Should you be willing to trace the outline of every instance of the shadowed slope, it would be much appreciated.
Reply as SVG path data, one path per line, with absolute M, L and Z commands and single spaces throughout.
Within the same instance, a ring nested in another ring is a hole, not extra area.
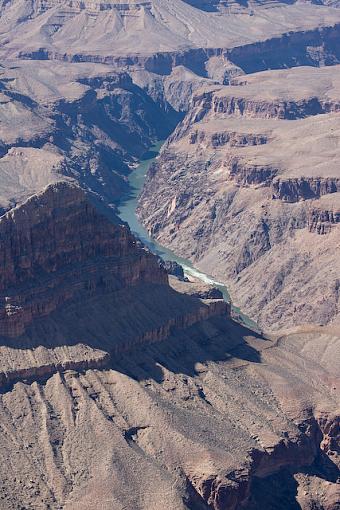
M 294 467 L 294 477 L 303 488 L 309 480 L 308 469 L 320 458 L 328 459 L 329 469 L 319 467 L 316 477 L 319 492 L 328 502 L 334 497 L 338 458 L 336 450 L 336 411 L 338 404 L 336 355 L 339 344 L 338 332 L 306 330 L 267 340 L 229 319 L 226 304 L 220 300 L 204 300 L 172 290 L 156 259 L 133 239 L 126 226 L 113 223 L 95 209 L 80 189 L 70 183 L 60 182 L 52 185 L 0 218 L 0 235 L 3 257 L 0 267 L 2 300 L 0 351 L 1 390 L 0 399 L 0 465 L 5 466 L 0 481 L 0 500 L 6 508 L 90 510 L 94 508 L 150 510 L 163 510 L 165 504 L 169 510 L 237 510 L 247 503 L 254 478 L 266 479 L 282 469 Z M 307 503 L 300 508 L 308 510 L 314 507 Z

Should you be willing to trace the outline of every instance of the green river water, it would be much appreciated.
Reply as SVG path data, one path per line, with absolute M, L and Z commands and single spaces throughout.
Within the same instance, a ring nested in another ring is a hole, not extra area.
M 194 267 L 192 263 L 188 260 L 178 256 L 170 250 L 162 246 L 152 239 L 137 217 L 136 212 L 138 198 L 143 187 L 147 172 L 149 167 L 156 158 L 164 141 L 153 145 L 150 150 L 144 157 L 136 169 L 132 171 L 129 178 L 130 190 L 129 194 L 123 197 L 121 201 L 118 205 L 120 218 L 124 221 L 129 224 L 131 231 L 155 254 L 161 257 L 163 260 L 174 261 L 182 266 L 186 276 L 195 278 L 212 285 L 221 291 L 226 302 L 230 302 L 230 297 L 226 286 L 222 283 L 217 281 L 211 276 Z M 257 324 L 244 314 L 243 314 L 239 308 L 232 305 L 233 315 L 236 319 L 252 329 L 258 330 Z

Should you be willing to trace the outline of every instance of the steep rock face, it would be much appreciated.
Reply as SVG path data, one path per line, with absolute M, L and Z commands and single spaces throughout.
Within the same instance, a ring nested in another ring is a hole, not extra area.
M 325 195 L 320 201 L 316 201 L 311 209 L 309 214 L 309 218 L 308 222 L 310 231 L 315 232 L 319 234 L 326 234 L 330 233 L 335 224 L 339 223 L 340 220 L 339 215 L 339 204 L 337 195 L 331 195 L 331 197 Z
M 336 477 L 338 460 L 332 440 L 336 434 L 336 413 L 338 398 L 335 389 L 338 368 L 335 353 L 340 339 L 334 331 L 300 331 L 277 340 L 255 338 L 251 332 L 221 318 L 216 317 L 185 330 L 175 330 L 167 340 L 150 345 L 135 346 L 125 355 L 119 354 L 106 369 L 66 370 L 37 382 L 20 381 L 0 394 L 0 419 L 6 430 L 0 446 L 1 462 L 8 466 L 1 479 L 0 496 L 9 510 L 21 504 L 30 509 L 54 508 L 87 509 L 106 504 L 119 508 L 123 505 L 140 510 L 163 508 L 165 494 L 169 509 L 236 510 L 247 505 L 255 483 L 270 483 L 273 476 L 282 476 L 282 470 L 287 469 L 286 495 L 296 505 L 296 486 L 302 489 L 298 500 L 303 510 L 311 510 L 318 501 L 320 508 L 330 508 L 337 495 Z M 318 484 L 317 494 L 308 490 L 308 483 Z M 310 501 L 299 499 L 303 492 L 310 495 Z M 319 362 L 312 359 L 318 345 Z M 260 510 L 261 500 L 251 507 Z M 328 365 L 327 357 L 334 361 Z
M 170 133 L 180 116 L 168 105 L 157 105 L 147 93 L 133 83 L 129 75 L 100 65 L 20 62 L 13 65 L 7 62 L 2 68 L 0 80 L 4 100 L 1 107 L 0 155 L 4 156 L 14 147 L 41 149 L 52 153 L 49 158 L 60 159 L 59 173 L 75 178 L 82 186 L 95 192 L 110 202 L 127 189 L 126 179 L 132 165 L 156 139 L 163 139 Z M 31 164 L 31 174 L 39 184 L 46 172 L 40 168 L 38 150 L 33 157 L 37 159 L 36 168 Z M 8 200 L 14 199 L 22 191 L 18 185 L 15 193 L 10 196 L 14 183 L 1 179 L 8 188 Z M 9 173 L 5 168 L 11 165 L 9 160 L 0 158 L 1 173 Z M 17 154 L 17 167 L 25 166 L 27 154 L 23 153 L 22 164 Z M 41 153 L 40 161 L 46 153 Z
M 205 115 L 204 109 L 207 113 L 210 109 L 213 113 L 261 118 L 294 119 L 306 116 L 340 110 L 339 102 L 321 101 L 317 98 L 309 98 L 299 101 L 290 100 L 286 101 L 283 100 L 275 101 L 276 98 L 268 98 L 268 100 L 260 99 L 246 99 L 243 97 L 231 96 L 213 93 L 208 94 L 204 94 L 202 98 L 195 96 L 194 106 L 198 107 L 202 104 L 202 110 L 197 112 L 197 115 L 201 120 Z M 236 94 L 242 94 L 242 91 L 235 89 Z M 227 91 L 232 94 L 232 89 Z M 243 92 L 247 93 L 247 89 Z
M 233 48 L 226 52 L 226 57 L 243 71 L 248 74 L 269 69 L 281 69 L 287 67 L 294 67 L 297 65 L 332 65 L 338 63 L 338 51 L 333 49 L 339 33 L 339 26 L 332 28 L 328 27 L 320 31 L 308 31 L 301 33 L 286 34 L 282 37 L 274 38 L 268 40 Z M 278 55 L 283 55 L 283 58 L 277 58 Z M 322 42 L 327 40 L 325 46 Z
M 309 322 L 326 323 L 337 318 L 337 305 L 338 295 L 336 281 L 340 277 L 337 257 L 338 233 L 337 223 L 332 221 L 323 227 L 311 227 L 320 215 L 320 210 L 328 210 L 327 204 L 314 207 L 306 201 L 301 202 L 273 200 L 270 185 L 266 180 L 270 174 L 258 171 L 254 173 L 242 172 L 231 180 L 219 160 L 209 166 L 195 158 L 190 159 L 178 153 L 167 151 L 162 156 L 142 196 L 142 217 L 151 234 L 163 244 L 167 243 L 183 257 L 191 257 L 203 270 L 212 271 L 219 280 L 226 278 L 234 299 L 255 318 L 260 320 L 262 327 L 276 328 L 289 324 Z M 158 198 L 160 190 L 164 189 L 164 204 L 162 208 L 151 205 L 147 193 L 151 198 L 153 186 L 157 188 Z M 322 240 L 313 239 L 313 232 L 329 232 Z M 258 278 L 258 274 L 266 274 L 267 278 L 261 282 Z M 305 300 L 307 290 L 313 298 Z M 324 199 L 339 194 L 323 195 Z M 225 180 L 227 175 L 229 179 L 221 184 L 221 179 Z M 176 196 L 170 193 L 176 188 Z M 331 272 L 326 268 L 333 267 Z M 205 190 L 203 197 L 201 190 Z
M 169 105 L 176 111 L 181 112 L 187 112 L 191 106 L 191 101 L 195 92 L 204 86 L 215 85 L 219 82 L 206 77 L 202 77 L 183 65 L 174 65 L 169 75 L 165 75 L 158 74 L 143 70 L 131 70 L 130 73 L 134 81 L 138 86 L 147 91 L 148 95 L 160 104 Z
M 140 201 L 139 215 L 151 234 L 163 245 L 167 245 L 182 256 L 191 258 L 200 267 L 228 284 L 234 300 L 265 328 L 274 329 L 309 322 L 324 324 L 338 320 L 338 282 L 340 269 L 336 254 L 339 244 L 339 232 L 337 219 L 339 174 L 338 162 L 339 132 L 339 114 L 335 112 L 309 116 L 309 109 L 300 111 L 301 119 L 278 118 L 276 109 L 272 107 L 282 92 L 284 105 L 291 93 L 293 102 L 298 101 L 306 105 L 313 94 L 318 103 L 338 105 L 336 94 L 339 69 L 302 69 L 263 73 L 262 83 L 268 87 L 259 88 L 260 75 L 236 78 L 241 84 L 200 92 L 187 115 L 171 136 L 149 173 Z M 221 98 L 242 97 L 242 90 L 247 101 L 256 105 L 266 103 L 268 118 L 263 116 L 263 111 L 254 109 L 249 116 L 244 112 L 214 108 Z M 259 274 L 267 276 L 263 282 Z
M 340 189 L 340 178 L 313 178 L 301 177 L 303 178 L 287 179 L 278 179 L 274 181 L 272 187 L 274 199 L 280 199 L 287 202 L 298 202 L 296 201 L 315 198 L 319 198 L 324 195 L 332 193 L 337 193 Z
M 167 276 L 155 257 L 136 242 L 127 228 L 99 212 L 80 188 L 71 182 L 56 182 L 0 216 L 0 240 L 1 244 L 0 277 L 1 310 L 0 321 L 0 424 L 6 431 L 0 444 L 1 465 L 9 466 L 1 476 L 0 498 L 9 510 L 22 506 L 30 509 L 87 508 L 108 504 L 142 510 L 163 508 L 165 494 L 169 509 L 236 510 L 250 501 L 254 479 L 266 480 L 284 468 L 308 477 L 324 454 L 336 467 L 336 420 L 332 413 L 338 404 L 336 392 L 338 366 L 335 354 L 339 340 L 337 332 L 312 330 L 276 338 L 264 338 L 230 320 L 229 311 L 220 296 L 195 284 L 176 281 L 172 289 L 168 284 Z M 337 492 L 333 473 L 319 467 L 317 480 L 327 479 L 327 491 Z M 323 485 L 320 494 L 331 500 Z M 312 510 L 308 502 L 302 510 Z
M 0 265 L 0 331 L 2 359 L 0 378 L 3 385 L 20 379 L 44 377 L 64 369 L 98 368 L 107 365 L 111 355 L 129 350 L 135 345 L 157 342 L 167 338 L 173 329 L 182 329 L 213 316 L 226 314 L 228 310 L 222 299 L 203 301 L 179 294 L 169 287 L 167 275 L 153 255 L 146 250 L 133 238 L 127 226 L 112 222 L 96 210 L 82 190 L 73 183 L 59 182 L 51 185 L 0 217 L 1 260 Z M 129 311 L 129 302 L 135 303 Z M 141 292 L 143 299 L 137 298 Z
M 190 59 L 197 69 L 207 61 L 207 50 L 214 56 L 225 52 L 226 59 L 247 72 L 266 69 L 277 66 L 333 64 L 340 60 L 336 40 L 340 15 L 337 9 L 309 4 L 290 4 L 253 2 L 251 6 L 236 2 L 229 4 L 213 2 L 211 8 L 201 8 L 210 4 L 203 1 L 199 4 L 180 0 L 165 0 L 114 2 L 72 2 L 65 0 L 54 2 L 42 2 L 34 0 L 22 3 L 18 0 L 12 0 L 1 3 L 0 35 L 3 55 L 42 59 L 46 58 L 108 63 L 130 66 L 136 64 L 154 72 L 158 69 L 168 69 L 173 61 L 190 66 Z M 217 15 L 216 8 L 224 6 Z
M 234 132 L 226 132 L 226 131 L 207 133 L 205 130 L 201 131 L 197 130 L 190 133 L 190 144 L 203 143 L 210 147 L 219 147 L 227 145 L 231 147 L 243 147 L 251 145 L 258 145 L 267 143 L 267 138 L 265 134 L 255 134 L 249 133 L 245 134 Z
M 126 228 L 112 225 L 109 221 L 102 220 L 94 208 L 86 202 L 82 191 L 78 188 L 63 182 L 48 187 L 45 191 L 13 209 L 0 218 L 1 257 L 0 268 L 0 290 L 2 294 L 1 335 L 6 336 L 19 337 L 35 318 L 47 315 L 61 303 L 73 299 L 76 293 L 86 289 L 89 293 L 95 292 L 98 286 L 110 292 L 139 282 L 165 284 L 166 278 L 151 255 L 136 246 L 136 242 Z M 86 266 L 87 278 L 81 284 L 78 280 Z M 62 281 L 66 281 L 71 285 L 63 286 Z
M 274 72 L 268 71 L 234 78 L 229 87 L 223 87 L 216 85 L 205 86 L 193 95 L 190 110 L 171 136 L 169 141 L 175 141 L 194 129 L 194 123 L 198 129 L 201 121 L 207 122 L 225 118 L 231 116 L 236 118 L 281 119 L 293 120 L 319 114 L 340 111 L 338 92 L 340 81 L 340 66 L 335 66 L 316 69 L 309 67 L 299 67 L 295 69 Z
M 0 130 L 0 242 L 3 248 L 0 260 L 0 466 L 0 506 L 10 510 L 117 508 L 143 510 L 170 510 L 236 510 L 251 504 L 251 510 L 264 510 L 264 500 L 284 471 L 289 501 L 305 510 L 333 510 L 339 499 L 337 487 L 338 332 L 323 328 L 277 338 L 263 338 L 228 319 L 229 310 L 217 292 L 180 281 L 170 287 L 156 260 L 135 241 L 125 226 L 107 220 L 73 183 L 58 182 L 67 176 L 96 193 L 96 205 L 108 205 L 125 190 L 129 168 L 153 141 L 167 136 L 190 104 L 197 87 L 217 86 L 212 82 L 234 83 L 234 89 L 249 89 L 243 72 L 304 64 L 320 66 L 339 62 L 339 12 L 319 6 L 228 2 L 203 0 L 100 0 L 0 0 L 1 87 Z M 292 127 L 274 128 L 276 121 L 338 111 L 338 99 L 327 95 L 334 87 L 331 81 L 310 97 L 316 80 L 324 83 L 324 75 L 318 75 L 303 97 L 282 98 L 280 91 L 265 97 L 228 95 L 192 108 L 198 125 L 192 131 L 188 115 L 150 175 L 154 179 L 147 220 L 151 232 L 171 240 L 211 271 L 224 275 L 226 266 L 232 275 L 235 293 L 251 312 L 263 308 L 263 323 L 283 324 L 304 317 L 324 324 L 338 315 L 338 278 L 337 203 L 330 203 L 322 179 L 334 179 L 334 165 L 325 171 L 319 164 L 316 131 L 327 133 L 338 128 L 334 121 L 316 119 L 313 134 L 307 122 L 287 136 Z M 307 131 L 314 149 L 306 148 L 317 174 L 306 176 L 316 182 L 313 204 L 305 204 L 300 190 L 297 200 L 272 199 L 276 179 L 300 179 L 299 167 L 290 176 L 282 162 L 297 149 L 293 142 Z M 228 126 L 201 127 L 199 120 L 209 121 L 210 114 L 228 117 Z M 187 154 L 172 149 L 174 139 L 181 140 L 183 127 L 189 128 Z M 259 119 L 273 121 L 261 129 L 242 122 Z M 325 159 L 338 156 L 331 143 L 325 146 Z M 300 298 L 295 310 L 289 300 L 300 291 Z M 266 151 L 268 146 L 279 158 L 271 162 Z M 274 259 L 282 264 L 276 272 L 269 271 Z M 222 244 L 228 235 L 233 253 Z M 274 298 L 281 293 L 285 296 L 277 305 Z M 296 231 L 306 231 L 311 235 L 298 237 Z M 252 493 L 257 483 L 263 495 Z M 262 88 L 262 75 L 254 87 Z M 302 78 L 303 88 L 312 76 Z M 230 116 L 238 118 L 229 126 Z

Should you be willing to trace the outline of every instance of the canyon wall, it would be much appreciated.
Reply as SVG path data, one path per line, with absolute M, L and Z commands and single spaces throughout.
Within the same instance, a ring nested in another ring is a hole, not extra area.
M 1 375 L 2 385 L 15 380 L 42 376 L 68 368 L 102 366 L 107 364 L 111 354 L 127 351 L 135 345 L 160 341 L 166 338 L 174 328 L 186 328 L 211 316 L 227 313 L 227 308 L 222 300 L 204 302 L 178 293 L 169 287 L 167 276 L 155 257 L 134 238 L 126 225 L 122 225 L 117 218 L 104 216 L 91 202 L 91 195 L 86 196 L 83 191 L 73 183 L 62 181 L 49 186 L 0 217 L 1 260 L 0 265 L 0 334 L 2 341 L 2 358 Z M 157 295 L 157 304 L 151 304 Z M 31 349 L 37 353 L 31 356 Z
M 83 0 L 0 0 L 0 343 L 0 508 L 39 510 L 112 508 L 123 510 L 236 510 L 339 509 L 339 365 L 338 361 L 339 231 L 339 33 L 340 11 L 330 6 L 296 2 L 242 2 L 206 0 Z M 158 161 L 151 167 L 138 212 L 152 235 L 229 285 L 233 299 L 265 328 L 280 332 L 262 335 L 230 319 L 230 308 L 215 289 L 167 276 L 159 261 L 138 242 L 115 214 L 118 200 L 129 191 L 128 176 L 143 154 L 157 140 L 168 138 Z M 281 328 L 306 322 L 321 324 L 283 332 Z M 249 75 L 269 68 L 278 70 Z
M 10 172 L 22 179 L 22 167 L 31 161 L 30 172 L 32 182 L 36 180 L 36 191 L 41 185 L 44 172 L 43 160 L 53 156 L 58 163 L 57 173 L 75 179 L 85 188 L 97 193 L 99 197 L 111 203 L 128 189 L 127 178 L 132 166 L 142 155 L 152 143 L 169 135 L 181 116 L 168 105 L 159 105 L 144 91 L 132 82 L 131 77 L 127 73 L 114 71 L 110 67 L 82 64 L 74 65 L 40 62 L 22 62 L 14 66 L 9 63 L 3 66 L 0 81 L 2 94 L 0 158 L 0 165 L 4 174 Z M 13 190 L 13 195 L 6 198 L 15 202 L 24 196 L 25 183 L 13 183 L 10 175 L 7 180 L 1 179 L 4 188 L 8 187 L 7 196 Z M 38 150 L 24 153 L 27 147 L 46 151 L 39 160 Z M 12 149 L 18 149 L 15 154 L 17 162 L 7 157 Z M 45 179 L 45 185 L 50 181 L 51 176 Z M 20 149 L 23 149 L 22 157 L 20 162 Z M 5 188 L 0 199 L 7 193 Z M 30 186 L 28 191 L 34 191 L 34 187 Z
M 168 283 L 168 277 L 156 258 L 142 246 L 108 209 L 97 210 L 98 200 L 73 182 L 62 180 L 49 185 L 0 216 L 1 259 L 0 264 L 0 418 L 5 431 L 0 446 L 1 465 L 8 466 L 1 478 L 0 497 L 9 510 L 21 504 L 30 509 L 57 508 L 89 508 L 107 503 L 118 508 L 161 509 L 166 496 L 168 508 L 188 510 L 194 508 L 219 510 L 262 507 L 252 489 L 253 485 L 269 484 L 283 470 L 287 470 L 290 484 L 299 484 L 299 502 L 307 492 L 310 498 L 302 507 L 307 510 L 325 500 L 329 503 L 337 498 L 336 472 L 338 460 L 336 446 L 337 367 L 335 354 L 339 339 L 338 334 L 327 330 L 300 331 L 280 337 L 262 337 L 230 319 L 230 310 L 220 297 L 186 281 Z M 324 353 L 315 359 L 315 344 Z M 312 480 L 317 490 L 305 492 Z M 295 499 L 295 495 L 288 490 L 287 497 Z
M 35 317 L 47 315 L 61 303 L 71 300 L 83 291 L 95 293 L 97 288 L 110 292 L 139 282 L 165 284 L 166 278 L 151 255 L 137 245 L 127 227 L 117 226 L 101 218 L 94 207 L 87 203 L 81 188 L 62 182 L 50 186 L 38 195 L 35 195 L 0 218 L 1 257 L 0 268 L 0 289 L 3 305 L 1 321 L 1 334 L 5 336 L 20 336 Z
M 43 373 L 33 382 L 29 379 L 20 380 L 0 394 L 2 424 L 7 427 L 0 446 L 1 462 L 8 467 L 1 478 L 0 496 L 10 510 L 21 504 L 30 509 L 60 506 L 77 509 L 109 504 L 115 508 L 161 509 L 165 498 L 169 509 L 236 510 L 242 507 L 263 510 L 263 503 L 273 495 L 278 509 L 287 508 L 287 502 L 309 510 L 317 505 L 330 510 L 335 510 L 338 501 L 337 404 L 336 392 L 337 368 L 326 362 L 335 355 L 339 337 L 327 329 L 288 335 L 275 346 L 276 341 L 260 338 L 221 317 L 211 318 L 185 329 L 176 329 L 165 341 L 135 346 L 127 353 L 120 353 L 104 366 L 71 365 L 46 378 Z M 312 359 L 311 351 L 317 344 L 322 364 Z M 277 480 L 285 480 L 283 493 L 277 501 Z M 260 499 L 257 491 L 266 488 Z
M 339 178 L 337 147 L 339 134 L 338 66 L 321 69 L 301 68 L 288 71 L 273 71 L 235 78 L 234 85 L 228 87 L 214 86 L 205 87 L 194 96 L 191 109 L 167 141 L 158 160 L 150 169 L 140 201 L 139 215 L 152 236 L 184 257 L 190 258 L 199 267 L 227 284 L 234 301 L 265 329 L 278 329 L 311 322 L 317 324 L 338 323 L 338 292 L 339 266 L 336 253 L 338 244 Z M 266 274 L 265 280 L 258 277 Z

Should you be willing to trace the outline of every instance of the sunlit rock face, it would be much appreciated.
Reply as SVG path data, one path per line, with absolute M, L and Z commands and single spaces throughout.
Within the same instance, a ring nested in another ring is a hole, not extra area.
M 175 510 L 196 508 L 220 510 L 260 509 L 277 494 L 277 479 L 286 481 L 282 496 L 283 505 L 298 503 L 303 510 L 312 510 L 317 504 L 333 510 L 338 499 L 337 475 L 339 462 L 337 448 L 338 364 L 337 351 L 340 336 L 330 328 L 303 328 L 284 334 L 264 337 L 231 320 L 228 308 L 219 296 L 191 283 L 167 276 L 155 257 L 134 240 L 127 227 L 97 211 L 90 197 L 72 182 L 59 181 L 46 187 L 0 217 L 1 262 L 0 273 L 1 310 L 0 317 L 0 422 L 7 430 L 0 442 L 0 462 L 8 466 L 1 479 L 0 492 L 8 510 L 16 509 L 19 503 L 28 508 L 90 508 L 108 503 L 118 507 L 121 501 L 130 508 L 162 510 L 165 492 L 168 508 Z
M 185 257 L 189 257 L 202 268 L 227 282 L 239 304 L 266 329 L 278 329 L 312 322 L 318 324 L 338 323 L 338 282 L 340 270 L 336 253 L 339 240 L 339 172 L 337 164 L 339 141 L 339 65 L 319 69 L 303 67 L 284 71 L 273 71 L 236 77 L 228 87 L 214 86 L 205 87 L 194 96 L 190 110 L 171 136 L 156 164 L 151 168 L 140 202 L 139 214 L 147 228 L 160 243 L 167 245 Z M 266 280 L 257 278 L 259 274 L 266 274 Z M 157 203 L 153 198 L 157 192 Z
M 165 60 L 188 64 L 193 57 L 203 59 L 202 48 L 208 48 L 214 53 L 275 38 L 280 38 L 284 34 L 298 33 L 301 39 L 311 31 L 335 26 L 340 20 L 338 9 L 310 4 L 272 2 L 268 5 L 261 2 L 250 5 L 245 2 L 162 0 L 112 2 L 60 0 L 51 2 L 10 0 L 1 3 L 0 36 L 2 54 L 37 59 L 66 59 L 76 61 L 87 61 L 131 65 L 136 64 L 162 68 Z M 315 45 L 321 34 L 314 33 Z M 279 46 L 286 43 L 277 41 Z M 170 56 L 162 55 L 171 52 Z

